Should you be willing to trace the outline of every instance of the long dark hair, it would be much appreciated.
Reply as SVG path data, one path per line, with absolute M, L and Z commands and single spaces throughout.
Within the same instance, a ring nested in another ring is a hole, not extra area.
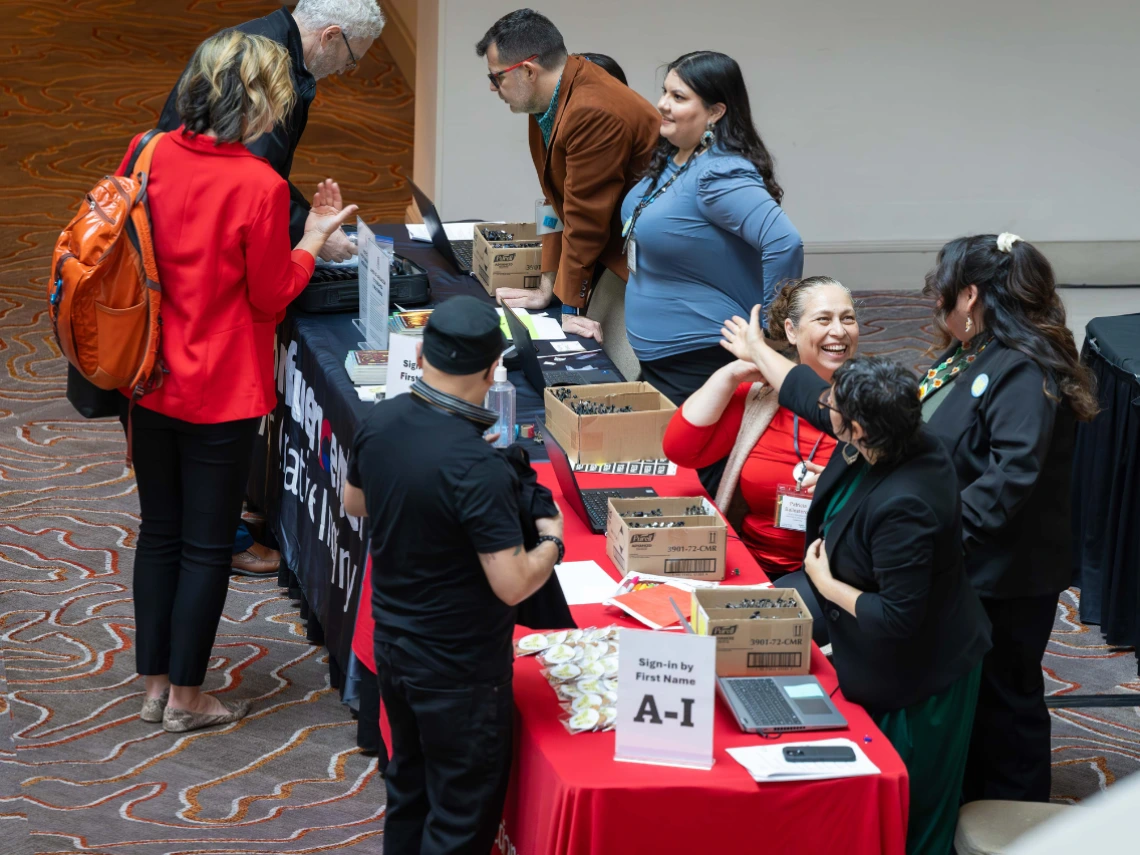
M 942 348 L 948 346 L 954 339 L 945 323 L 945 315 L 956 306 L 960 293 L 971 284 L 976 285 L 983 310 L 984 328 L 1005 346 L 1022 352 L 1035 362 L 1045 374 L 1045 394 L 1052 399 L 1066 401 L 1080 420 L 1090 421 L 1099 410 L 1092 373 L 1080 362 L 1073 335 L 1066 325 L 1066 312 L 1056 289 L 1053 270 L 1047 259 L 1031 243 L 1015 238 L 1007 253 L 998 248 L 998 236 L 993 233 L 953 239 L 939 251 L 936 268 L 926 275 L 924 294 L 942 301 L 936 319 Z M 1056 392 L 1050 389 L 1050 382 L 1057 386 Z
M 779 205 L 784 193 L 774 176 L 774 161 L 754 125 L 748 93 L 740 67 L 734 59 L 722 53 L 710 51 L 696 51 L 681 56 L 666 67 L 666 74 L 673 70 L 707 107 L 722 102 L 726 108 L 725 116 L 717 122 L 715 129 L 717 147 L 743 157 L 753 163 L 759 172 L 770 195 Z M 678 149 L 662 137 L 646 173 L 655 185 L 672 157 Z

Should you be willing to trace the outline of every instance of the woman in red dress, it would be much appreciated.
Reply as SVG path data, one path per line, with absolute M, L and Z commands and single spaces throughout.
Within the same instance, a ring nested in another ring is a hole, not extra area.
M 717 370 L 676 412 L 664 437 L 664 452 L 669 459 L 685 467 L 702 468 L 728 456 L 726 468 L 715 500 L 770 579 L 776 579 L 803 566 L 806 511 L 817 476 L 828 463 L 836 442 L 778 404 L 777 395 L 761 382 L 754 365 L 739 360 Z M 787 283 L 770 306 L 767 330 L 773 340 L 787 344 L 791 356 L 829 381 L 837 368 L 856 353 L 859 331 L 850 291 L 829 277 L 812 277 Z

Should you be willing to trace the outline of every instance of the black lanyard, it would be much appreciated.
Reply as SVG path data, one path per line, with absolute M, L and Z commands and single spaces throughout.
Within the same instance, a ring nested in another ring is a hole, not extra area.
M 805 472 L 806 470 L 806 463 L 812 461 L 818 449 L 823 437 L 822 432 L 817 439 L 807 459 L 805 460 L 800 450 L 799 439 L 799 416 L 794 413 L 793 420 L 793 447 L 797 457 L 801 463 L 805 463 Z
M 625 251 L 634 233 L 637 221 L 644 210 L 661 196 L 687 169 L 697 155 L 693 153 L 686 161 L 663 185 L 651 193 L 646 194 L 637 205 L 623 231 L 624 242 L 623 251 Z

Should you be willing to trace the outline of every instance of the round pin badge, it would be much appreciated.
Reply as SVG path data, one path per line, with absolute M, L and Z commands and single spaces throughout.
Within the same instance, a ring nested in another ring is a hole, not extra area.
M 971 386 L 971 392 L 974 398 L 978 398 L 984 393 L 988 386 L 989 382 L 989 378 L 987 374 L 983 373 L 976 377 Z

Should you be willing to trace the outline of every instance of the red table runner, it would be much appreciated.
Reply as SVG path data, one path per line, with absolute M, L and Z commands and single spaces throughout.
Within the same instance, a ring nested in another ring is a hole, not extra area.
M 841 852 L 845 855 L 892 855 L 904 853 L 908 799 L 907 774 L 901 759 L 864 710 L 837 693 L 832 697 L 850 725 L 848 730 L 792 734 L 772 741 L 741 732 L 719 699 L 714 738 L 715 765 L 709 772 L 613 761 L 614 733 L 569 734 L 559 720 L 558 702 L 533 656 L 515 660 L 514 694 L 517 712 L 514 769 L 495 851 L 501 855 L 603 855 L 609 853 L 696 851 L 798 853 Z M 724 750 L 729 747 L 841 737 L 860 743 L 882 775 L 826 781 L 757 784 Z M 549 464 L 534 464 L 541 482 L 553 491 L 565 515 L 566 561 L 594 560 L 617 580 L 620 576 L 605 554 L 605 535 L 594 535 L 564 502 Z M 662 496 L 704 496 L 695 472 L 683 469 L 675 476 L 646 477 L 579 474 L 582 488 L 649 484 Z M 735 535 L 727 541 L 727 584 L 759 584 L 767 578 Z M 644 628 L 615 608 L 591 605 L 571 607 L 579 627 L 615 625 Z M 359 609 L 354 649 L 365 664 L 371 665 L 372 627 L 370 608 Z M 838 685 L 834 669 L 814 645 L 810 670 L 829 693 Z

